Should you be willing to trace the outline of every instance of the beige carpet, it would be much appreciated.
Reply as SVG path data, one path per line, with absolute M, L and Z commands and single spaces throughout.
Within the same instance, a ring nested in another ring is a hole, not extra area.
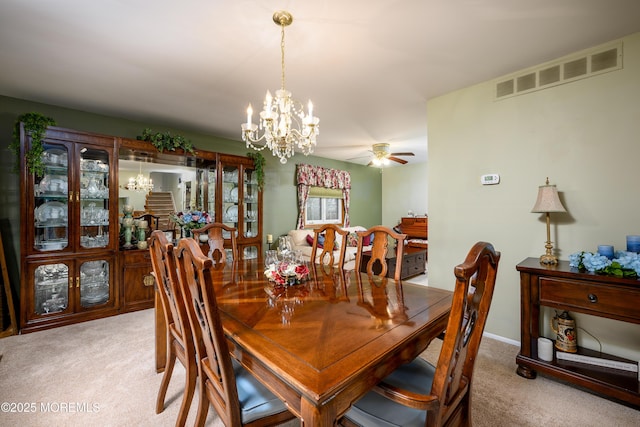
M 161 376 L 154 370 L 153 310 L 138 312 L 35 333 L 0 339 L 0 402 L 10 402 L 1 406 L 0 426 L 174 426 L 180 402 L 185 370 L 178 363 L 169 389 L 167 407 L 162 414 L 154 414 L 155 400 Z M 640 411 L 601 398 L 545 378 L 527 380 L 515 375 L 516 347 L 485 337 L 477 363 L 473 399 L 473 418 L 475 426 L 640 426 Z M 439 342 L 435 342 L 425 355 L 428 359 L 436 358 Z M 211 409 L 207 426 L 221 426 L 220 422 Z M 194 403 L 187 424 L 193 425 L 196 408 Z

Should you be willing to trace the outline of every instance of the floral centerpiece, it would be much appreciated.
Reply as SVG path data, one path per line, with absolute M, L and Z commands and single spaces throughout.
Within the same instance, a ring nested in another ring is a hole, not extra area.
M 570 266 L 579 270 L 593 272 L 600 274 L 628 278 L 637 278 L 640 273 L 640 255 L 634 252 L 620 251 L 616 252 L 612 260 L 598 253 L 584 252 L 575 252 L 569 256 Z
M 209 214 L 203 211 L 186 211 L 184 212 L 179 212 L 170 216 L 172 220 L 177 224 L 190 235 L 192 230 L 200 228 L 213 221 Z
M 298 284 L 305 280 L 309 273 L 309 268 L 304 264 L 282 262 L 268 265 L 264 272 L 265 277 L 270 281 L 274 282 L 279 285 L 291 285 Z

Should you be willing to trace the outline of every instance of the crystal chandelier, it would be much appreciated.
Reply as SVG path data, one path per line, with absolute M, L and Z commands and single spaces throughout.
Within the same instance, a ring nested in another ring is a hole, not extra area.
M 253 110 L 250 104 L 247 110 L 247 122 L 242 124 L 242 138 L 246 143 L 247 148 L 251 148 L 257 151 L 269 148 L 274 156 L 277 156 L 282 164 L 286 163 L 288 158 L 292 157 L 296 148 L 306 155 L 312 154 L 316 143 L 316 137 L 319 133 L 319 118 L 313 116 L 313 105 L 309 100 L 307 115 L 302 104 L 291 97 L 291 93 L 285 89 L 285 68 L 284 61 L 285 45 L 284 41 L 285 33 L 285 27 L 291 24 L 293 19 L 290 13 L 283 11 L 279 11 L 273 14 L 273 21 L 281 27 L 281 89 L 276 91 L 275 100 L 268 90 L 266 95 L 263 109 L 260 113 L 259 125 L 251 123 Z M 253 145 L 263 140 L 265 141 L 264 145 Z M 259 131 L 263 132 L 260 137 Z
M 140 163 L 140 171 L 136 178 L 130 177 L 127 184 L 126 189 L 139 192 L 149 192 L 153 190 L 154 186 L 152 179 L 146 177 L 142 174 L 141 165 Z

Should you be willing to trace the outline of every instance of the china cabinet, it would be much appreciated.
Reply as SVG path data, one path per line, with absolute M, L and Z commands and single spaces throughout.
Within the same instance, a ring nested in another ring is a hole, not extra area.
M 21 209 L 23 213 L 21 239 L 22 270 L 21 281 L 21 327 L 24 332 L 115 314 L 118 308 L 118 296 L 114 280 L 117 231 L 114 199 L 116 138 L 50 127 L 43 141 L 44 151 L 42 157 L 44 172 L 41 177 L 28 172 L 23 164 L 21 168 Z M 30 137 L 21 129 L 21 159 L 30 147 Z
M 20 324 L 22 332 L 29 332 L 152 307 L 155 283 L 148 250 L 142 249 L 121 239 L 122 191 L 128 175 L 120 176 L 124 160 L 155 165 L 159 175 L 176 175 L 175 171 L 188 169 L 193 176 L 188 182 L 163 180 L 156 185 L 180 199 L 180 210 L 205 210 L 214 220 L 237 228 L 237 243 L 240 259 L 258 258 L 262 250 L 262 194 L 258 189 L 253 160 L 245 157 L 199 150 L 192 156 L 181 151 L 160 152 L 149 142 L 82 132 L 49 126 L 44 139 L 43 176 L 27 172 L 24 162 L 24 153 L 31 148 L 30 136 L 21 130 L 21 241 L 21 260 Z M 135 209 L 153 214 L 142 205 Z M 180 229 L 175 229 L 175 238 L 181 238 Z M 134 234 L 133 243 L 137 243 L 140 234 Z M 146 194 L 137 194 L 143 199 Z
M 193 210 L 206 211 L 214 222 L 222 222 L 237 229 L 238 252 L 241 258 L 257 258 L 261 252 L 262 220 L 262 194 L 258 190 L 252 160 L 245 157 L 198 150 L 195 156 L 188 156 L 180 152 L 160 153 L 148 143 L 136 140 L 121 139 L 119 146 L 119 158 L 153 163 L 165 166 L 187 167 L 193 169 L 195 178 L 192 182 L 181 182 L 181 195 L 174 198 L 184 207 L 177 210 Z M 118 254 L 121 298 L 121 312 L 129 311 L 153 307 L 154 301 L 153 283 L 151 281 L 151 264 L 148 251 L 135 249 L 127 250 L 121 247 Z M 184 236 L 179 227 L 174 234 L 177 239 Z M 206 242 L 200 243 L 205 253 L 209 252 Z M 162 191 L 169 190 L 163 187 Z
M 220 154 L 219 159 L 219 169 L 218 205 L 216 211 L 216 220 L 237 229 L 237 245 L 240 259 L 251 259 L 258 258 L 262 251 L 262 192 L 258 191 L 258 184 L 253 161 L 249 158 Z

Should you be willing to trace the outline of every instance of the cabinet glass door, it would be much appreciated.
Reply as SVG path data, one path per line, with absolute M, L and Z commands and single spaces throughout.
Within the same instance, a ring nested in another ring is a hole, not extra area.
M 207 172 L 207 204 L 206 209 L 211 217 L 213 223 L 219 220 L 216 217 L 216 193 L 217 185 L 216 187 L 217 176 L 217 172 L 215 167 L 210 167 Z
M 65 249 L 68 245 L 69 209 L 69 152 L 67 147 L 62 145 L 45 144 L 42 157 L 44 169 L 43 176 L 34 175 L 34 249 L 41 251 L 52 251 Z
M 110 296 L 109 263 L 107 260 L 93 260 L 84 262 L 80 266 L 80 303 L 83 308 L 86 308 L 105 303 L 109 300 Z
M 251 238 L 258 236 L 258 216 L 259 212 L 258 205 L 258 183 L 254 171 L 249 169 L 244 169 L 244 176 L 243 206 L 244 220 L 244 224 L 243 229 L 244 237 Z
M 83 147 L 80 151 L 80 198 L 80 246 L 84 248 L 103 248 L 109 246 L 109 197 L 110 193 L 109 182 L 110 159 L 107 151 L 93 148 Z
M 40 315 L 65 311 L 69 305 L 68 291 L 69 275 L 69 266 L 64 263 L 54 263 L 36 266 L 34 274 L 34 285 L 35 295 L 34 302 L 35 314 Z
M 239 193 L 240 189 L 238 185 L 239 179 L 239 169 L 235 166 L 224 166 L 222 174 L 222 195 L 223 199 L 222 208 L 222 220 L 226 225 L 237 228 L 239 223 Z

